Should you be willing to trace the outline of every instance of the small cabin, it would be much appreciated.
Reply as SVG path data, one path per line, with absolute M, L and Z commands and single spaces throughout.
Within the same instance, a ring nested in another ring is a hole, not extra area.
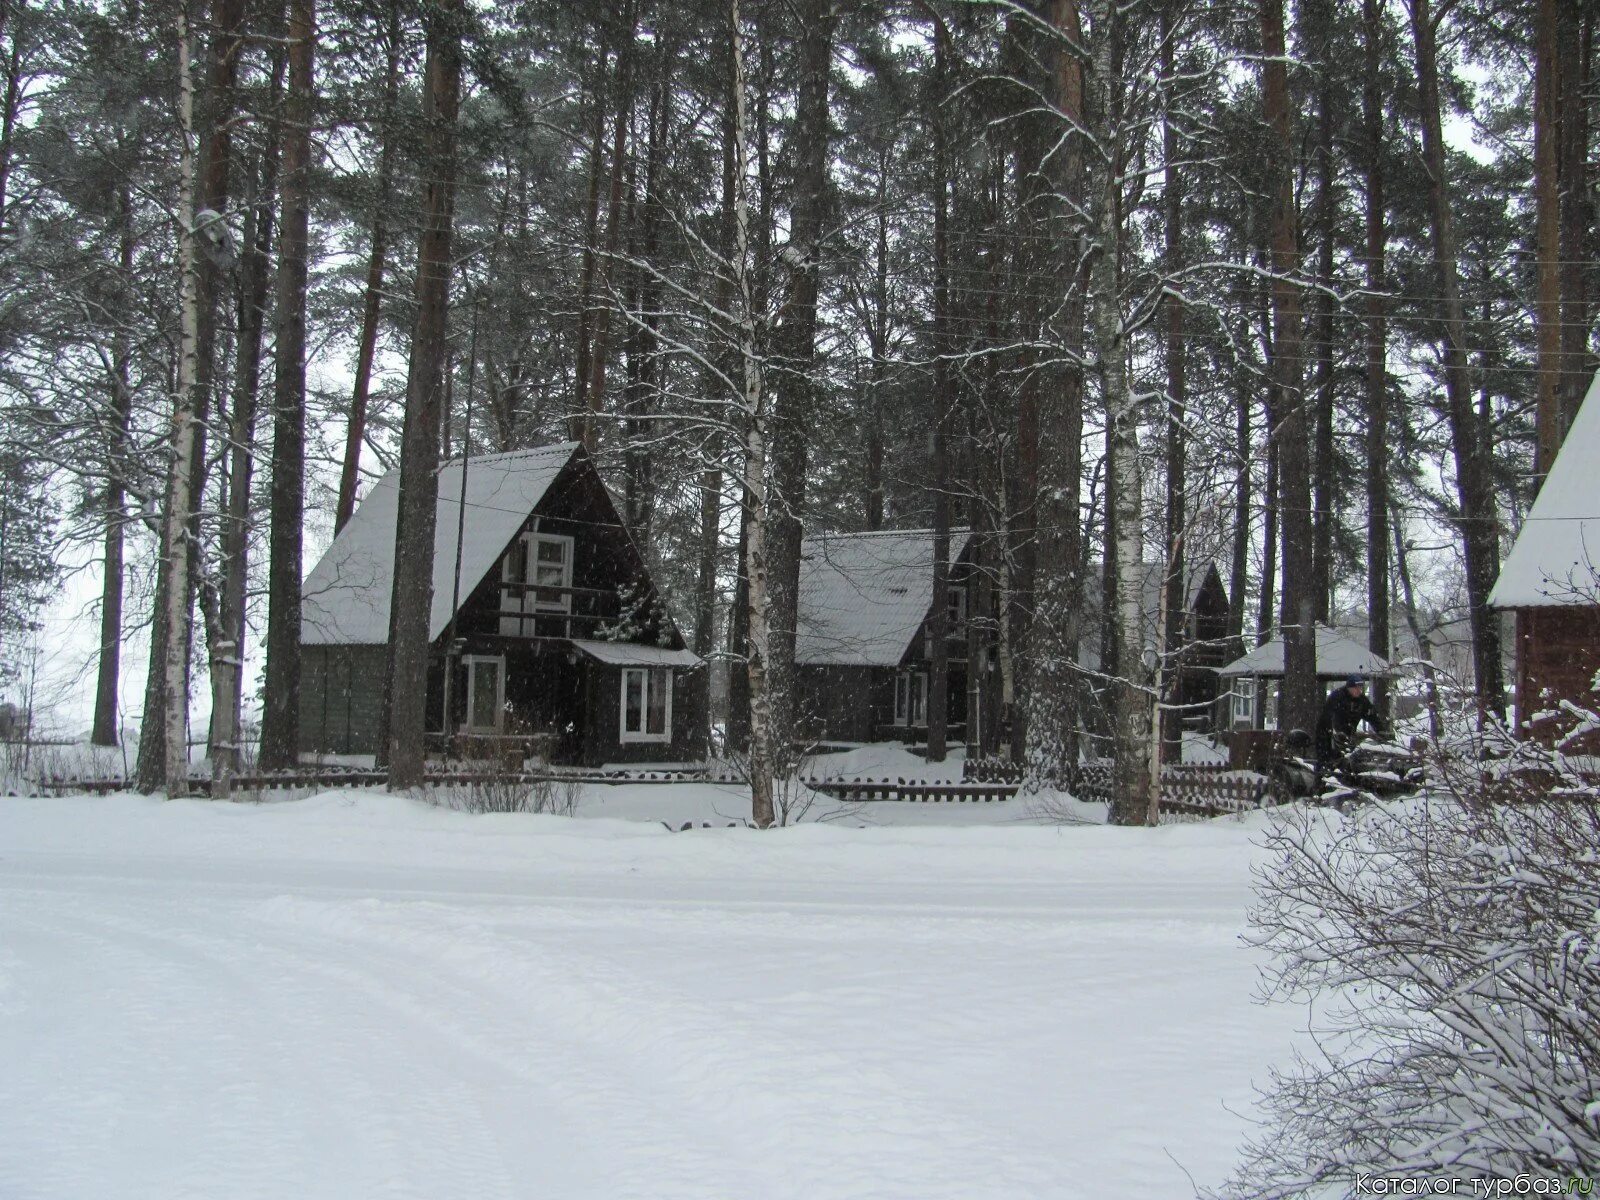
M 928 727 L 934 546 L 931 529 L 845 534 L 821 533 L 802 543 L 795 659 L 797 707 L 810 736 L 826 742 L 926 741 Z M 967 530 L 950 531 L 947 606 L 947 736 L 955 743 L 968 736 L 968 608 L 974 590 L 973 540 Z
M 1227 726 L 1230 730 L 1275 730 L 1278 726 L 1278 701 L 1285 670 L 1285 648 L 1282 632 L 1275 630 L 1265 642 L 1219 670 L 1218 674 L 1228 686 L 1227 701 L 1230 711 Z M 1316 627 L 1316 655 L 1317 677 L 1326 692 L 1353 675 L 1368 679 L 1393 677 L 1397 671 L 1389 659 L 1368 649 L 1361 642 L 1320 622 Z
M 1182 594 L 1181 626 L 1172 640 L 1177 652 L 1168 665 L 1169 679 L 1165 702 L 1176 706 L 1180 726 L 1205 731 L 1213 730 L 1221 689 L 1217 670 L 1227 662 L 1233 644 L 1228 635 L 1230 604 L 1226 588 L 1214 560 L 1198 559 L 1187 563 Z M 1105 563 L 1092 561 L 1086 574 L 1078 660 L 1092 682 L 1101 670 L 1102 651 L 1107 639 L 1103 615 Z M 1152 646 L 1162 643 L 1160 635 L 1168 576 L 1165 563 L 1142 563 L 1139 578 L 1140 616 L 1145 644 Z M 1110 701 L 1096 681 L 1091 683 L 1091 703 L 1084 704 L 1085 719 L 1092 732 L 1110 735 Z
M 1595 712 L 1600 706 L 1600 524 L 1600 383 L 1597 374 L 1523 524 L 1490 597 L 1491 607 L 1514 614 L 1516 728 L 1519 734 L 1552 744 L 1567 737 L 1579 720 L 1564 704 Z M 1600 754 L 1600 732 L 1590 731 L 1562 744 L 1567 751 Z
M 432 750 L 445 753 L 462 744 L 518 746 L 557 762 L 684 761 L 697 753 L 688 675 L 700 668 L 661 600 L 647 566 L 587 453 L 577 442 L 450 461 L 438 470 L 426 720 Z M 303 591 L 300 751 L 308 755 L 369 755 L 377 750 L 386 673 L 399 483 L 398 467 L 377 482 L 307 578 Z

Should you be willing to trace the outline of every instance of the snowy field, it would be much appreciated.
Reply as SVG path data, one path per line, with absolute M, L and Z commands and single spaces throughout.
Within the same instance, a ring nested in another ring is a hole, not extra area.
M 872 805 L 872 829 L 835 823 L 768 832 L 721 828 L 669 834 L 657 821 L 459 814 L 380 794 L 331 793 L 292 803 L 253 805 L 115 797 L 0 801 L 0 1190 L 5 1200 L 337 1197 L 494 1198 L 1151 1198 L 1183 1197 L 1226 1174 L 1265 1065 L 1284 1056 L 1298 1015 L 1250 1003 L 1257 959 L 1238 942 L 1249 897 L 1250 826 L 1232 820 L 1140 831 L 1022 824 L 1012 806 Z M 615 788 L 617 811 L 649 802 Z

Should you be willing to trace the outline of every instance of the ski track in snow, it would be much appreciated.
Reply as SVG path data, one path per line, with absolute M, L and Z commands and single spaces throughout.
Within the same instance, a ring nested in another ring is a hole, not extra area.
M 1191 1194 L 1181 1163 L 1206 1184 L 1227 1171 L 1255 1080 L 1287 1044 L 1292 1020 L 1249 1003 L 1256 959 L 1239 945 L 1251 851 L 1244 827 L 1155 830 L 713 831 L 647 837 L 618 823 L 474 818 L 392 801 L 244 808 L 115 799 L 0 802 L 0 1198 L 336 1197 L 869 1198 L 1167 1197 Z

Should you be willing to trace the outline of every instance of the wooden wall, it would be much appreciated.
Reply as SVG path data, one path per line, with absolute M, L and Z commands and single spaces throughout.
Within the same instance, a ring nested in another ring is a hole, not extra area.
M 383 675 L 387 665 L 386 647 L 379 645 L 307 645 L 302 648 L 302 673 L 300 706 L 300 749 L 302 753 L 345 754 L 372 754 L 376 750 Z
M 1547 743 L 1573 726 L 1571 717 L 1528 724 L 1528 717 L 1552 708 L 1563 698 L 1593 710 L 1600 702 L 1600 696 L 1594 692 L 1596 673 L 1600 671 L 1600 606 L 1571 605 L 1521 609 L 1516 611 L 1517 678 L 1516 691 L 1519 727 L 1523 733 Z M 1600 754 L 1600 735 L 1591 735 L 1571 749 Z

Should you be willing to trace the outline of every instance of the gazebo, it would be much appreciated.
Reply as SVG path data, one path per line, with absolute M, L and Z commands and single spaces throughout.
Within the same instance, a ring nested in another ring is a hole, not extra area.
M 1267 641 L 1219 670 L 1218 675 L 1230 684 L 1230 728 L 1276 729 L 1278 689 L 1284 674 L 1284 644 L 1281 632 L 1275 631 Z M 1396 668 L 1391 661 L 1369 650 L 1359 642 L 1326 625 L 1318 624 L 1316 630 L 1318 679 L 1329 683 L 1355 675 L 1387 678 L 1396 675 Z

